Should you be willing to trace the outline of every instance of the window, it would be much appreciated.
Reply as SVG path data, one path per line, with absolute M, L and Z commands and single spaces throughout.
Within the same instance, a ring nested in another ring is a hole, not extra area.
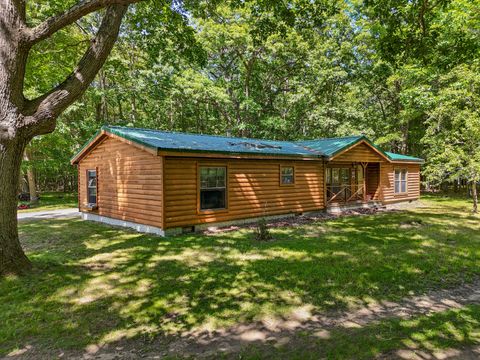
M 294 177 L 294 167 L 290 166 L 281 166 L 281 170 L 280 177 L 281 185 L 290 185 L 294 184 L 295 180 Z
M 96 170 L 87 170 L 87 202 L 90 204 L 97 204 L 97 174 Z
M 405 169 L 395 169 L 395 192 L 396 194 L 405 193 L 407 192 L 407 170 Z
M 200 167 L 200 210 L 225 209 L 226 207 L 226 167 Z

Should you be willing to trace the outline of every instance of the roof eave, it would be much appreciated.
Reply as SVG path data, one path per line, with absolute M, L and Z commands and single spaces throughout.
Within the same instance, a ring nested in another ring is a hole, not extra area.
M 423 159 L 416 160 L 410 159 L 391 159 L 391 162 L 394 163 L 400 163 L 417 164 L 424 164 L 425 162 L 425 160 Z
M 295 154 L 286 154 L 266 153 L 244 152 L 232 152 L 228 151 L 208 150 L 182 149 L 168 148 L 158 148 L 159 155 L 170 153 L 180 153 L 203 154 L 218 154 L 235 157 L 244 156 L 256 157 L 267 158 L 275 158 L 277 159 L 282 158 L 289 159 L 293 158 L 298 159 L 312 159 L 312 160 L 321 158 L 324 156 L 313 154 L 309 155 Z
M 112 137 L 137 147 L 150 153 L 157 156 L 158 149 L 147 144 L 139 141 L 135 139 L 116 132 L 111 129 L 107 126 L 102 126 L 102 128 L 96 132 L 94 136 L 79 150 L 79 152 L 71 158 L 70 162 L 72 165 L 76 164 L 90 151 L 106 136 Z
M 103 128 L 100 128 L 80 149 L 70 160 L 71 165 L 73 165 L 78 164 L 78 163 L 86 154 L 92 147 L 93 146 L 97 145 L 97 144 L 105 134 Z
M 335 157 L 344 152 L 363 142 L 370 146 L 372 149 L 391 163 L 414 164 L 423 164 L 425 160 L 421 159 L 416 160 L 412 159 L 393 159 L 386 153 L 373 144 L 367 137 L 363 135 L 329 155 L 327 155 L 303 145 L 302 147 L 312 152 L 312 154 L 285 154 L 267 153 L 245 152 L 236 152 L 209 150 L 183 149 L 169 148 L 162 148 L 148 144 L 109 127 L 103 125 L 78 152 L 70 159 L 71 165 L 76 164 L 94 147 L 98 145 L 105 136 L 113 137 L 142 149 L 152 154 L 157 155 L 161 153 L 180 153 L 203 154 L 219 154 L 234 157 L 248 156 L 250 157 L 284 159 L 323 159 L 327 161 L 332 161 Z
M 156 155 L 162 152 L 169 153 L 213 154 L 220 154 L 233 157 L 246 156 L 267 158 L 268 157 L 278 159 L 318 159 L 323 157 L 323 155 L 311 154 L 312 155 L 302 154 L 284 154 L 266 153 L 244 152 L 235 152 L 208 150 L 182 149 L 169 148 L 167 147 L 163 148 L 149 145 L 134 138 L 117 131 L 106 126 L 102 126 L 79 151 L 71 158 L 70 162 L 72 165 L 77 164 L 82 158 L 106 136 L 110 136 L 131 144 Z

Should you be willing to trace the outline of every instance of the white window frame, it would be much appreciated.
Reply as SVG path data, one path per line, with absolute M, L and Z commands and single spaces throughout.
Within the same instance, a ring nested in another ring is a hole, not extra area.
M 394 193 L 398 195 L 405 194 L 409 193 L 408 192 L 408 170 L 405 168 L 396 168 L 394 171 Z M 404 191 L 402 191 L 402 185 L 404 185 Z
M 86 173 L 87 191 L 87 203 L 90 204 L 97 205 L 98 201 L 98 176 L 97 169 L 87 169 Z M 95 202 L 90 202 L 90 189 L 95 189 Z M 89 175 L 93 172 L 95 175 L 95 186 L 91 186 L 90 183 L 91 176 Z

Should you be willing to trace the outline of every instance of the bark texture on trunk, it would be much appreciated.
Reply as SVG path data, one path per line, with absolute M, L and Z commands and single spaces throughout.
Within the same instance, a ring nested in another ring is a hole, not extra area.
M 29 270 L 31 266 L 30 262 L 24 253 L 19 242 L 17 226 L 17 190 L 23 151 L 26 143 L 20 139 L 6 144 L 0 144 L 0 237 L 0 274 L 19 273 Z
M 477 187 L 477 183 L 476 181 L 472 181 L 472 189 L 473 207 L 473 213 L 478 213 L 478 200 Z
M 29 189 L 30 199 L 30 203 L 37 203 L 38 201 L 38 196 L 36 187 L 36 183 L 34 169 L 30 167 L 27 170 L 27 174 Z
M 49 133 L 55 129 L 57 116 L 83 94 L 106 60 L 117 38 L 121 22 L 129 4 L 139 0 L 87 0 L 81 1 L 63 13 L 52 17 L 34 28 L 28 27 L 25 20 L 25 0 L 0 0 L 0 274 L 21 273 L 29 269 L 31 265 L 24 253 L 19 242 L 17 226 L 17 193 L 21 162 L 26 146 L 34 136 Z M 25 70 L 29 51 L 34 44 L 50 36 L 59 30 L 91 12 L 102 8 L 106 9 L 102 22 L 84 55 L 70 75 L 60 84 L 45 94 L 33 100 L 25 99 L 23 92 Z
M 35 172 L 33 166 L 29 165 L 27 169 L 28 189 L 29 187 L 30 201 L 31 203 L 35 203 L 38 202 L 38 196 L 36 183 Z M 29 149 L 25 150 L 24 159 L 26 161 L 32 160 L 28 150 Z

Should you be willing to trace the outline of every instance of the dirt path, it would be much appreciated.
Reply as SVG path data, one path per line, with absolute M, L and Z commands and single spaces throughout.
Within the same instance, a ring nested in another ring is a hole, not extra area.
M 398 303 L 385 301 L 367 306 L 350 312 L 331 312 L 323 314 L 312 314 L 308 307 L 299 308 L 288 319 L 267 319 L 261 322 L 241 325 L 213 332 L 187 333 L 175 338 L 157 338 L 152 341 L 132 340 L 106 345 L 91 345 L 84 351 L 71 351 L 41 354 L 33 348 L 20 350 L 14 354 L 10 354 L 9 359 L 29 359 L 43 357 L 61 357 L 71 359 L 95 359 L 99 360 L 122 359 L 160 359 L 166 356 L 200 358 L 216 358 L 220 352 L 228 358 L 250 345 L 270 347 L 284 345 L 299 346 L 298 340 L 303 334 L 307 333 L 314 337 L 328 339 L 332 330 L 337 329 L 359 328 L 389 318 L 400 318 L 405 319 L 416 316 L 430 314 L 463 307 L 466 304 L 480 304 L 480 280 L 473 283 L 452 289 L 435 291 L 423 296 L 407 298 Z M 438 352 L 426 352 L 422 350 L 399 349 L 393 352 L 383 355 L 381 359 L 480 359 L 480 346 L 464 349 L 449 349 Z
M 349 312 L 330 312 L 326 314 L 311 314 L 308 308 L 299 308 L 289 319 L 273 319 L 247 325 L 241 325 L 211 333 L 195 333 L 187 334 L 182 338 L 170 344 L 168 353 L 209 357 L 218 352 L 239 352 L 245 345 L 253 343 L 286 344 L 300 332 L 308 332 L 319 338 L 328 338 L 332 329 L 347 328 L 360 328 L 372 323 L 391 318 L 400 318 L 405 319 L 416 316 L 431 314 L 461 307 L 468 304 L 480 304 L 480 279 L 472 284 L 462 286 L 452 289 L 435 291 L 423 296 L 418 296 L 405 299 L 399 303 L 386 301 L 374 304 Z M 415 357 L 413 351 L 409 358 L 435 359 L 435 357 Z M 475 352 L 475 358 L 480 358 L 480 352 Z M 447 358 L 439 354 L 438 359 Z M 452 354 L 458 353 L 452 350 Z M 404 350 L 405 355 L 408 350 Z

